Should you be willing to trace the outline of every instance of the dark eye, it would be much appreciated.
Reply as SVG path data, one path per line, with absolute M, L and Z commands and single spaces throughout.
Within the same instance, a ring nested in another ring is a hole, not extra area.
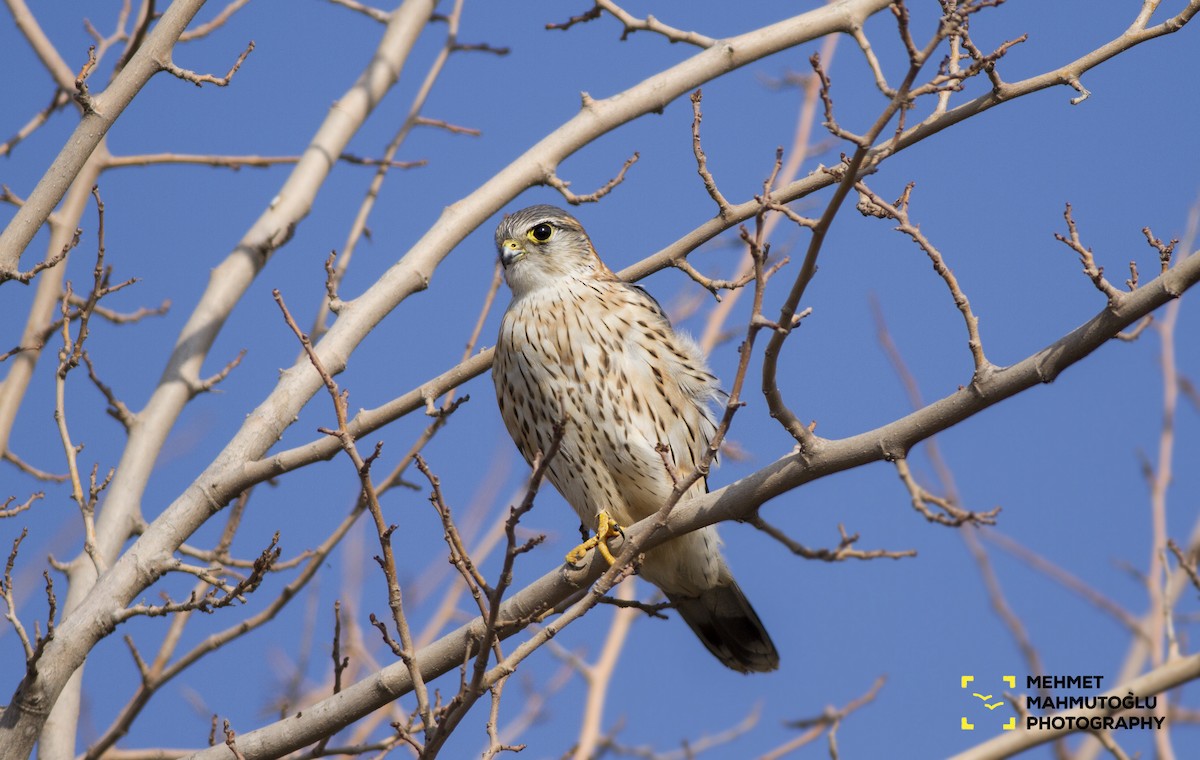
M 528 235 L 532 240 L 539 243 L 543 243 L 549 240 L 553 233 L 553 228 L 548 223 L 540 223 L 529 230 Z

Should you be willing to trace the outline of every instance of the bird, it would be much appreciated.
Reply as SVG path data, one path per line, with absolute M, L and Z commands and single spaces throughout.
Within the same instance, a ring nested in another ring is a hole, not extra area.
M 557 452 L 546 465 L 546 477 L 573 508 L 584 526 L 600 526 L 596 537 L 578 548 L 585 551 L 599 538 L 599 549 L 610 558 L 603 531 L 611 524 L 628 526 L 661 510 L 678 480 L 701 467 L 717 428 L 714 407 L 724 396 L 699 347 L 689 336 L 675 331 L 660 305 L 643 288 L 621 281 L 601 260 L 582 224 L 565 210 L 551 205 L 535 205 L 502 217 L 494 239 L 512 299 L 502 318 L 492 372 L 501 416 L 518 449 L 531 465 L 552 443 L 561 424 Z M 713 525 L 674 538 L 644 554 L 639 573 L 659 588 L 707 649 L 724 665 L 743 674 L 776 670 L 780 657 L 765 627 L 733 577 L 720 550 L 721 542 Z M 686 499 L 709 490 L 703 476 L 683 495 Z M 567 560 L 581 558 L 583 551 L 576 551 Z

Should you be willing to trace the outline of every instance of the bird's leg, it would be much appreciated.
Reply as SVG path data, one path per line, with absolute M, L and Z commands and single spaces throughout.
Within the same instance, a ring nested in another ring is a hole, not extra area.
M 568 564 L 578 564 L 592 548 L 596 548 L 599 552 L 610 565 L 615 564 L 616 559 L 607 545 L 607 541 L 612 538 L 623 535 L 623 529 L 606 511 L 600 511 L 598 515 L 596 534 L 573 549 L 565 556 Z
M 623 537 L 623 529 L 607 512 L 601 511 L 598 516 L 598 523 L 596 536 L 597 542 L 597 549 L 610 565 L 615 564 L 616 560 L 607 544 L 609 538 Z

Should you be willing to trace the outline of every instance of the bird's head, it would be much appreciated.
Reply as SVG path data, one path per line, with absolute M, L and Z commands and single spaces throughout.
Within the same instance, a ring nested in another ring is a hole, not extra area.
M 548 205 L 535 205 L 505 216 L 498 226 L 495 239 L 506 280 L 515 298 L 540 288 L 560 284 L 562 280 L 573 278 L 595 278 L 612 279 L 613 275 L 598 257 L 586 232 L 578 221 L 563 209 Z

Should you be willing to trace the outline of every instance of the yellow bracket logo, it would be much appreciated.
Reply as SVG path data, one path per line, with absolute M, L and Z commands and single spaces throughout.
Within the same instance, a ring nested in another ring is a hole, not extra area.
M 1006 704 L 1002 698 L 992 702 L 994 695 L 989 693 L 985 695 L 979 692 L 972 692 L 972 696 L 980 700 L 989 712 Z M 966 716 L 962 716 L 960 726 L 963 731 L 975 730 L 975 724 L 969 721 Z M 1011 690 L 1015 690 L 1016 676 L 1002 676 L 1003 683 Z M 965 675 L 960 678 L 960 688 L 965 689 L 975 680 L 975 676 Z M 1016 726 L 1016 717 L 1012 716 L 1002 726 L 1002 730 L 1014 730 Z

